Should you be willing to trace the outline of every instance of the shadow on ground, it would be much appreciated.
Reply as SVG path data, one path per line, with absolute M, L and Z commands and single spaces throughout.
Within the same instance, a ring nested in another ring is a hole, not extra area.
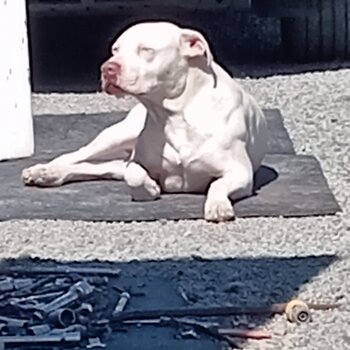
M 343 62 L 314 63 L 301 65 L 292 62 L 282 48 L 280 34 L 280 22 L 276 19 L 266 18 L 262 19 L 248 12 L 210 12 L 200 11 L 163 13 L 151 8 L 146 12 L 138 13 L 137 8 L 133 13 L 121 14 L 117 16 L 92 16 L 48 18 L 29 16 L 30 42 L 33 92 L 65 92 L 69 91 L 80 92 L 93 92 L 100 89 L 99 82 L 99 68 L 101 64 L 108 56 L 112 42 L 124 29 L 133 23 L 144 20 L 171 20 L 183 26 L 188 26 L 203 31 L 209 39 L 215 58 L 237 77 L 263 77 L 278 74 L 302 73 L 308 71 L 320 71 L 337 69 L 343 67 L 349 67 L 349 63 Z
M 279 176 L 277 171 L 271 167 L 262 165 L 258 170 L 254 177 L 254 192 L 258 191 L 263 187 L 276 180 Z
M 232 305 L 240 306 L 269 305 L 288 301 L 297 295 L 300 288 L 314 279 L 324 270 L 337 260 L 337 256 L 329 255 L 320 256 L 236 258 L 208 260 L 194 256 L 188 259 L 149 261 L 107 262 L 89 261 L 64 263 L 72 267 L 99 267 L 120 269 L 119 276 L 110 278 L 106 288 L 99 286 L 88 301 L 94 305 L 95 317 L 109 318 L 121 291 L 128 291 L 132 296 L 127 307 L 126 311 L 187 307 L 200 307 Z M 119 332 L 113 332 L 106 349 L 134 350 L 142 348 L 143 350 L 172 349 L 221 349 L 223 344 L 202 334 L 200 339 L 179 339 L 179 329 L 149 326 L 135 327 L 119 327 Z M 2 277 L 9 276 L 8 271 L 12 267 L 12 276 L 38 278 L 48 277 L 34 271 L 41 268 L 62 266 L 61 262 L 51 260 L 29 259 L 2 260 L 0 271 Z M 263 328 L 269 317 L 259 317 L 251 318 L 238 318 L 231 317 L 211 319 L 229 327 L 234 321 L 245 326 L 249 323 L 254 324 L 256 328 Z M 76 272 L 68 275 L 72 283 L 84 275 Z M 19 268 L 26 269 L 27 274 L 20 273 L 14 274 Z M 5 312 L 6 308 L 1 306 L 2 316 L 12 316 Z M 280 322 L 287 322 L 283 318 Z M 60 277 L 65 274 L 56 274 Z

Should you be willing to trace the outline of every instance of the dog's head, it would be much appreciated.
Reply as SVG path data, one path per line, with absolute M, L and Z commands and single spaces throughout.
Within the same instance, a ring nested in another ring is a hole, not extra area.
M 137 97 L 146 96 L 157 96 L 170 97 L 178 95 L 184 87 L 190 65 L 204 61 L 209 67 L 213 59 L 208 43 L 202 34 L 194 30 L 181 28 L 174 24 L 167 22 L 147 22 L 134 25 L 121 34 L 112 46 L 112 55 L 101 67 L 101 74 L 102 90 L 110 94 L 117 95 L 127 93 Z

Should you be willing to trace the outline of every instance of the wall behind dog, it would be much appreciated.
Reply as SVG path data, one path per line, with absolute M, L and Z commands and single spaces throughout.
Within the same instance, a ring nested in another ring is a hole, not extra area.
M 32 86 L 34 91 L 95 91 L 99 89 L 99 65 L 108 57 L 110 45 L 118 34 L 135 22 L 147 20 L 168 20 L 173 21 L 183 26 L 189 26 L 201 30 L 208 38 L 217 60 L 228 67 L 236 64 L 267 60 L 271 57 L 276 58 L 279 44 L 279 25 L 274 20 L 266 19 L 260 19 L 249 13 L 218 11 L 197 11 L 161 13 L 156 9 L 150 9 L 146 12 L 135 7 L 133 13 L 124 13 L 118 16 L 102 16 L 58 17 L 42 18 L 31 15 L 29 19 L 30 32 L 32 75 Z

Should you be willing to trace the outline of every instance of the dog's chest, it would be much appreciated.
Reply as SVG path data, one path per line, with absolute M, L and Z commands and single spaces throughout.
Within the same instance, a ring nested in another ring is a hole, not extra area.
M 212 168 L 216 168 L 213 158 L 215 151 L 217 151 L 219 147 L 215 139 L 213 130 L 209 130 L 202 126 L 195 124 L 190 124 L 182 118 L 174 118 L 167 123 L 164 130 L 166 139 L 170 147 L 164 148 L 164 156 L 175 165 L 180 166 L 186 170 L 200 171 L 207 170 L 211 172 Z

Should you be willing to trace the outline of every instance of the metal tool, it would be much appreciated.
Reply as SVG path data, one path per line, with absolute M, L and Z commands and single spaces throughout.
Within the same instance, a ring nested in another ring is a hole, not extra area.
M 16 298 L 10 298 L 8 301 L 9 304 L 14 305 L 22 303 L 36 301 L 48 299 L 52 298 L 57 297 L 63 294 L 63 292 L 59 291 L 61 292 L 53 292 L 36 295 L 32 295 L 28 297 Z
M 89 321 L 90 315 L 92 314 L 93 310 L 93 306 L 90 304 L 86 303 L 82 303 L 79 308 L 76 309 L 76 313 L 78 321 L 82 324 L 87 324 Z
M 120 269 L 115 268 L 93 267 L 81 267 L 63 266 L 47 267 L 49 266 L 44 267 L 32 266 L 28 267 L 22 266 L 10 266 L 6 267 L 0 267 L 0 274 L 8 275 L 13 274 L 31 274 L 29 275 L 38 274 L 75 274 L 73 273 L 84 275 L 94 275 L 117 276 L 120 274 Z
M 55 280 L 56 277 L 48 276 L 50 277 L 43 278 L 31 284 L 23 286 L 17 290 L 14 291 L 8 294 L 7 293 L 3 294 L 0 298 L 0 300 L 2 300 L 8 297 L 22 297 L 30 295 L 36 290 L 41 287 Z
M 16 307 L 19 309 L 24 310 L 36 310 L 44 305 L 43 303 L 40 303 L 36 300 L 29 300 L 25 302 L 14 302 L 12 301 L 8 304 Z
M 203 322 L 195 320 L 182 318 L 178 318 L 163 316 L 157 319 L 132 320 L 124 321 L 123 320 L 123 324 L 127 324 L 156 325 L 162 326 L 169 327 L 169 326 L 177 328 L 180 326 L 190 326 L 197 332 L 205 333 L 206 334 L 217 339 L 226 341 L 233 350 L 239 348 L 238 344 L 228 336 L 224 334 L 220 334 L 218 331 L 219 324 L 215 323 Z
M 84 280 L 76 283 L 70 288 L 68 292 L 57 298 L 56 299 L 40 308 L 40 312 L 46 313 L 47 314 L 52 312 L 56 310 L 67 306 L 82 297 L 85 297 L 91 294 L 95 289 L 94 287 Z
M 272 337 L 271 333 L 263 330 L 242 329 L 234 328 L 218 328 L 217 330 L 220 335 L 224 335 L 236 338 L 253 339 L 258 340 L 265 339 L 269 339 Z
M 9 277 L 6 278 L 1 280 L 0 283 L 0 292 L 8 292 L 13 290 L 14 288 L 13 279 Z
M 200 332 L 217 339 L 226 342 L 230 345 L 231 349 L 239 349 L 240 347 L 231 337 L 226 334 L 222 334 L 218 331 L 218 327 L 207 322 L 202 322 L 190 319 L 172 318 L 168 318 L 167 320 L 163 318 L 163 322 L 166 324 L 172 324 L 177 326 L 177 327 L 182 325 L 191 326 L 196 332 Z
M 94 338 L 89 338 L 88 340 L 88 344 L 86 346 L 87 349 L 100 348 L 105 348 L 106 346 L 106 344 L 102 343 L 100 339 L 101 338 L 96 337 Z
M 206 334 L 215 335 L 216 338 L 225 337 L 242 338 L 249 339 L 267 339 L 271 338 L 271 333 L 266 331 L 258 330 L 243 329 L 227 328 L 221 328 L 219 323 L 215 322 L 207 322 L 199 321 L 194 319 L 182 318 L 178 318 L 162 317 L 158 319 L 144 320 L 136 320 L 124 321 L 123 324 L 151 325 L 176 326 L 183 325 L 192 327 L 196 332 L 201 332 L 205 331 Z M 227 341 L 226 338 L 223 340 Z M 230 342 L 232 347 L 232 342 Z
M 188 307 L 168 309 L 158 309 L 138 311 L 125 311 L 121 313 L 113 315 L 112 322 L 118 322 L 127 320 L 159 318 L 163 316 L 172 317 L 186 317 L 190 316 L 197 317 L 223 316 L 244 315 L 263 315 L 284 314 L 288 303 L 282 303 L 280 304 L 275 304 L 263 306 L 242 307 L 236 306 L 229 306 L 207 307 L 198 308 Z M 338 308 L 340 304 L 306 304 L 309 309 L 320 310 L 328 310 Z
M 45 324 L 41 324 L 43 325 L 39 325 L 33 326 L 28 328 L 29 335 L 41 335 L 50 333 L 51 329 L 49 325 Z
M 74 332 L 78 332 L 81 334 L 81 338 L 84 338 L 86 335 L 87 331 L 87 327 L 83 325 L 78 324 L 74 324 L 64 328 L 55 328 L 50 331 L 50 334 L 55 335 L 60 334 L 60 335 Z
M 48 313 L 48 318 L 49 322 L 58 327 L 62 327 L 64 328 L 69 326 L 75 323 L 76 319 L 76 315 L 75 311 L 69 308 L 62 308 L 56 310 L 49 314 Z
M 33 284 L 33 279 L 29 278 L 15 278 L 13 282 L 14 288 L 15 290 L 19 290 L 27 287 Z
M 127 304 L 131 297 L 129 293 L 127 292 L 123 292 L 122 294 L 121 292 L 120 298 L 114 310 L 112 315 L 115 316 L 123 312 L 126 307 Z
M 25 319 L 20 319 L 8 317 L 0 316 L 0 322 L 7 323 L 5 324 L 9 327 L 15 327 L 22 328 L 27 326 L 29 322 L 29 320 Z
M 0 292 L 6 292 L 14 290 L 18 290 L 26 287 L 32 284 L 33 280 L 30 278 L 17 278 L 7 277 L 5 278 L 0 280 Z
M 288 303 L 287 304 L 285 308 L 285 312 L 287 319 L 291 322 L 299 324 L 304 323 L 310 322 L 312 319 L 310 309 L 308 305 L 302 301 L 298 299 L 295 299 Z
M 5 349 L 7 345 L 35 344 L 51 344 L 55 343 L 59 344 L 63 342 L 70 343 L 77 343 L 81 341 L 81 336 L 80 332 L 72 332 L 64 334 L 60 334 L 38 335 L 16 336 L 0 336 L 0 349 Z

